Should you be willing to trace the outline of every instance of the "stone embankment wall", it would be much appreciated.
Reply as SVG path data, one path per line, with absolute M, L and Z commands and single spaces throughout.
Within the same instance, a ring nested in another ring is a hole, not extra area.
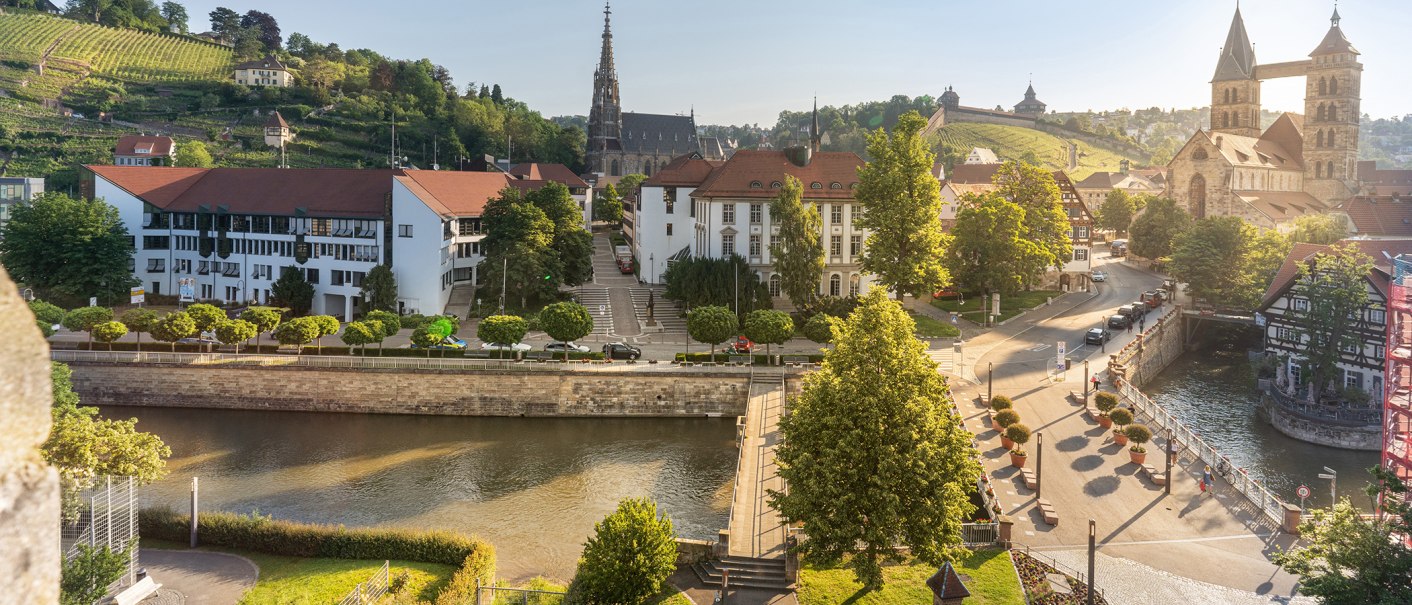
M 1362 426 L 1345 426 L 1303 417 L 1276 404 L 1268 394 L 1262 400 L 1266 417 L 1272 426 L 1285 435 L 1304 441 L 1338 448 L 1369 451 L 1380 451 L 1382 447 L 1382 434 L 1378 425 Z
M 1180 305 L 1167 305 L 1150 313 L 1147 320 L 1148 328 L 1117 353 L 1110 355 L 1109 368 L 1111 374 L 1120 374 L 1129 382 L 1139 388 L 1152 379 L 1184 352 L 1183 321 Z M 1154 316 L 1159 312 L 1163 313 L 1160 319 Z
M 85 404 L 265 410 L 483 416 L 729 416 L 745 414 L 750 375 L 743 373 L 704 374 L 699 372 L 612 372 L 540 371 L 536 372 L 336 369 L 299 367 L 263 367 L 259 368 L 133 364 L 72 363 L 74 386 Z

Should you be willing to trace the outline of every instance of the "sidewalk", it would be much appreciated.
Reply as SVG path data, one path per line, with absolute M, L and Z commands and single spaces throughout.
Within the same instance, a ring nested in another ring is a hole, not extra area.
M 248 559 L 236 555 L 196 550 L 165 550 L 142 548 L 139 555 L 139 565 L 146 568 L 151 578 L 163 587 L 157 594 L 142 603 L 184 603 L 188 605 L 236 605 L 247 590 L 255 586 L 259 573 L 258 567 Z

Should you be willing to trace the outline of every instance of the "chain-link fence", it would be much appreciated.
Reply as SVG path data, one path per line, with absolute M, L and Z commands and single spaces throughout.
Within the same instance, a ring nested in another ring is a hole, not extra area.
M 65 503 L 66 513 L 61 522 L 61 546 L 67 563 L 80 555 L 80 544 L 92 548 L 106 548 L 113 552 L 124 551 L 138 539 L 138 496 L 136 479 L 131 477 L 104 477 L 96 480 L 92 486 L 81 491 L 74 500 Z M 127 567 L 122 577 L 109 587 L 109 596 L 137 582 L 138 549 L 134 546 L 131 550 Z
M 340 601 L 338 605 L 369 605 L 375 603 L 389 592 L 389 562 L 385 561 L 372 578 L 355 586 L 353 590 Z

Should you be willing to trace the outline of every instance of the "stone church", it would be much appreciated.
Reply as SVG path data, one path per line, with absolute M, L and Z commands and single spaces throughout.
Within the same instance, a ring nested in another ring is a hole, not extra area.
M 1357 164 L 1362 64 L 1357 61 L 1359 53 L 1341 31 L 1339 14 L 1335 9 L 1328 32 L 1305 60 L 1258 64 L 1238 7 L 1213 76 L 1210 129 L 1196 132 L 1168 165 L 1167 195 L 1186 207 L 1193 217 L 1236 215 L 1261 228 L 1284 228 L 1300 215 L 1325 212 L 1358 192 Z M 1268 128 L 1260 130 L 1260 94 L 1262 81 L 1287 77 L 1306 78 L 1305 114 L 1284 113 Z
M 622 112 L 619 85 L 614 63 L 609 6 L 605 4 L 605 22 L 600 59 L 594 75 L 594 92 L 588 123 L 586 158 L 587 171 L 601 176 L 614 177 L 637 173 L 650 176 L 679 156 L 702 151 L 692 111 L 689 116 Z

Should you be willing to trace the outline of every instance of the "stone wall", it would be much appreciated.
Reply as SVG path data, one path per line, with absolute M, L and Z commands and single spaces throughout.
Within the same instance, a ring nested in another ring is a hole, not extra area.
M 1127 381 L 1139 388 L 1157 375 L 1184 352 L 1183 321 L 1180 305 L 1169 304 L 1148 313 L 1147 329 L 1117 353 L 1110 355 L 1109 367 L 1110 373 L 1121 373 Z M 1158 312 L 1165 314 L 1159 318 L 1155 317 Z
M 667 416 L 740 415 L 745 413 L 749 381 L 748 373 L 730 373 L 609 371 L 468 371 L 339 369 L 296 367 L 242 367 L 72 363 L 74 386 L 86 405 L 133 405 L 140 406 L 481 416 Z
M 38 449 L 49 435 L 52 400 L 47 346 L 39 331 L 32 315 L 5 271 L 0 266 L 0 331 L 6 335 L 0 342 L 0 569 L 6 585 L 0 591 L 0 605 L 58 604 L 60 575 L 59 484 L 56 472 L 45 464 Z
M 1333 424 L 1327 421 L 1315 420 L 1298 415 L 1276 404 L 1268 394 L 1262 397 L 1262 415 L 1280 432 L 1295 439 L 1327 446 L 1353 450 L 1378 451 L 1382 450 L 1382 435 L 1378 425 L 1358 427 Z

